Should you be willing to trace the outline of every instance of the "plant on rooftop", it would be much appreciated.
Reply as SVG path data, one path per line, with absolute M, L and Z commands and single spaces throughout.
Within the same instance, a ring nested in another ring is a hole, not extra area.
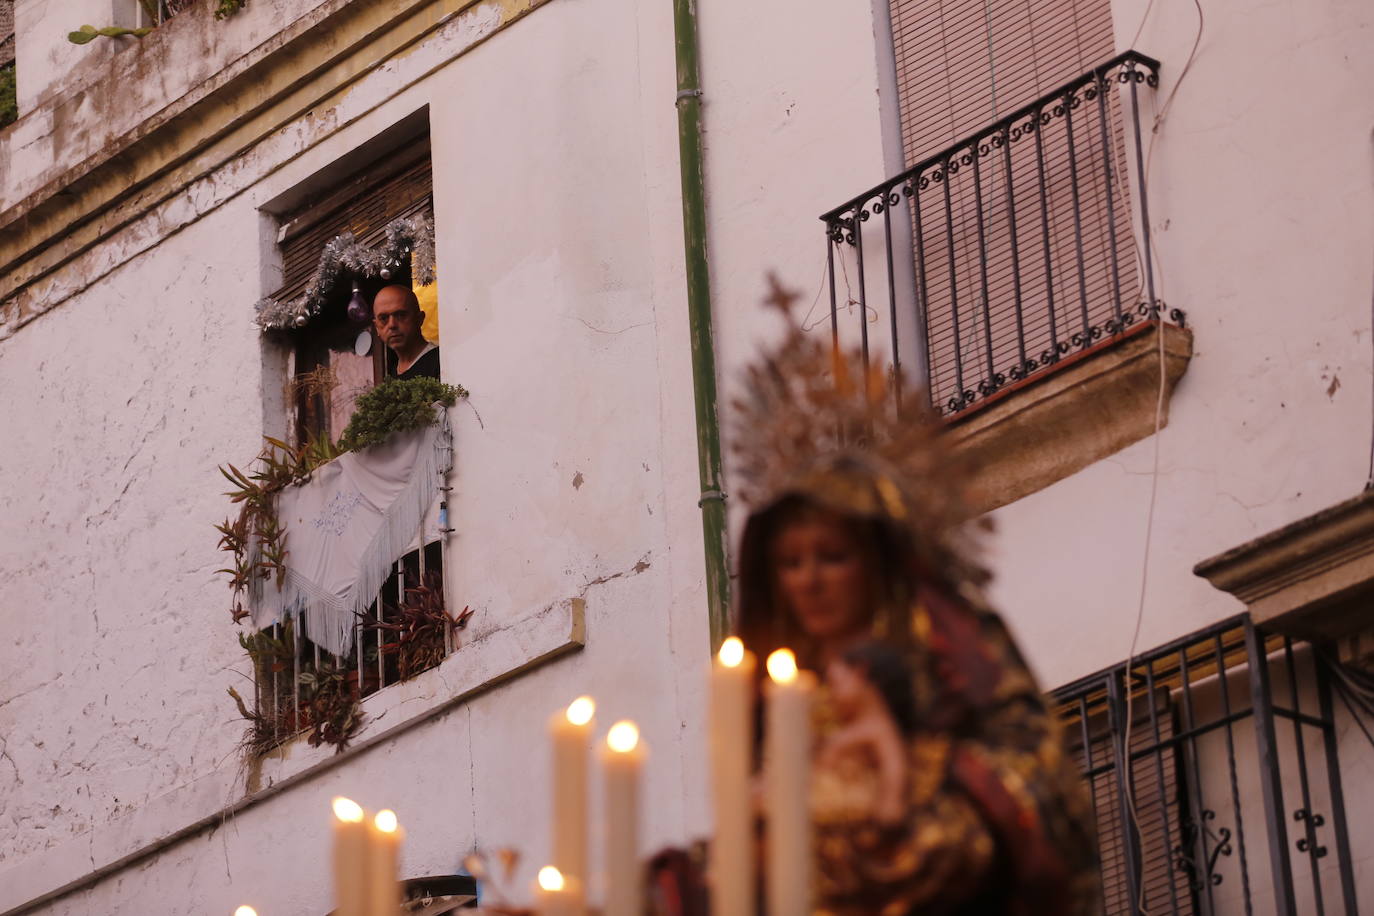
M 17 101 L 16 67 L 12 64 L 0 68 L 0 127 L 3 127 L 17 120 L 18 116 Z
M 109 26 L 98 29 L 90 24 L 83 24 L 79 29 L 68 33 L 68 39 L 72 44 L 83 45 L 99 37 L 123 37 L 127 36 L 141 38 L 153 31 L 157 26 L 131 28 Z M 214 19 L 223 20 L 237 13 L 247 4 L 248 0 L 214 0 Z M 139 0 L 139 4 L 149 21 L 156 23 L 167 20 L 159 15 L 159 0 Z M 164 0 L 168 18 L 178 14 L 200 0 Z

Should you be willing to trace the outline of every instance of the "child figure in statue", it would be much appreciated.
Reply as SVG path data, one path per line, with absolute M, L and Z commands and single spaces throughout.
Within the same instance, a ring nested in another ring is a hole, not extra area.
M 988 578 L 969 543 L 969 519 L 957 466 L 948 459 L 921 392 L 903 391 L 884 374 L 866 372 L 858 355 L 845 355 L 796 329 L 750 373 L 744 398 L 736 405 L 737 485 L 751 509 L 739 550 L 737 632 L 760 659 L 779 646 L 793 649 L 801 665 L 824 675 L 811 805 L 815 829 L 815 911 L 832 915 L 995 914 L 1074 916 L 1092 911 L 1098 894 L 1087 793 L 1040 691 L 1001 620 L 985 603 L 980 588 Z
M 815 818 L 821 822 L 873 822 L 890 825 L 899 824 L 905 814 L 905 793 L 907 782 L 905 744 L 917 733 L 913 683 L 905 658 L 896 647 L 875 641 L 855 645 L 827 665 L 825 673 L 827 708 L 823 718 L 834 724 L 817 750 L 814 796 Z

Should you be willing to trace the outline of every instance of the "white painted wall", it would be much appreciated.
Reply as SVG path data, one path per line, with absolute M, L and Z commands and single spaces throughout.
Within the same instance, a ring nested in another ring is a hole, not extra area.
M 27 113 L 51 87 L 69 78 L 74 65 L 96 67 L 121 50 L 137 42 L 135 37 L 101 38 L 84 46 L 71 44 L 65 36 L 86 23 L 98 29 L 107 26 L 134 27 L 135 3 L 131 0 L 70 0 L 60 3 L 52 3 L 45 0 L 15 0 L 16 70 L 18 104 L 21 115 Z
M 652 752 L 646 848 L 705 831 L 701 719 L 706 633 L 680 219 L 670 6 L 619 0 L 556 1 L 486 42 L 480 15 L 454 21 L 350 90 L 335 106 L 278 135 L 45 284 L 67 302 L 0 342 L 0 390 L 27 393 L 1 406 L 0 587 L 8 637 L 0 643 L 0 755 L 0 807 L 0 913 L 85 860 L 113 861 L 130 837 L 170 832 L 242 794 L 234 748 L 240 731 L 223 691 L 246 669 L 227 617 L 211 525 L 226 512 L 214 465 L 252 455 L 259 432 L 272 427 L 276 361 L 247 322 L 252 301 L 269 287 L 258 208 L 424 104 L 433 126 L 445 376 L 474 392 L 453 414 L 459 440 L 451 594 L 477 609 L 472 637 L 517 627 L 552 602 L 587 597 L 588 647 L 478 698 L 40 912 L 224 913 L 251 897 L 264 914 L 326 910 L 325 801 L 338 791 L 397 808 L 409 830 L 405 874 L 449 872 L 471 846 L 521 845 L 523 886 L 546 851 L 543 728 L 549 711 L 584 690 L 602 699 L 603 719 L 639 718 Z M 1208 9 L 1208 33 L 1152 151 L 1150 197 L 1164 299 L 1188 310 L 1198 347 L 1164 432 L 1142 646 L 1148 647 L 1239 609 L 1190 572 L 1195 561 L 1351 494 L 1364 482 L 1370 421 L 1371 108 L 1370 12 L 1359 3 L 1328 0 L 1296 14 L 1278 5 Z M 770 267 L 812 304 L 825 254 L 819 214 L 887 175 L 873 9 L 857 3 L 809 18 L 781 0 L 739 3 L 699 3 L 713 294 L 723 392 L 777 322 L 757 305 Z M 998 598 L 1045 682 L 1059 683 L 1125 656 L 1139 590 L 1154 441 L 1149 440 L 997 513 Z M 1161 100 L 1171 91 L 1194 34 L 1189 4 L 1157 4 L 1136 47 L 1164 60 Z M 1118 33 L 1129 40 L 1145 0 L 1118 0 Z M 271 778 L 312 757 L 301 748 Z
M 251 896 L 263 913 L 323 911 L 327 907 L 326 800 L 339 791 L 396 808 L 409 829 L 405 874 L 451 872 L 471 846 L 519 845 L 527 854 L 518 881 L 523 889 L 546 853 L 544 722 L 552 710 L 582 691 L 600 698 L 603 725 L 622 716 L 641 721 L 651 753 L 645 849 L 705 832 L 702 697 L 707 642 L 681 231 L 671 7 L 610 0 L 552 4 L 460 57 L 487 28 L 479 14 L 453 23 L 349 92 L 338 104 L 197 184 L 182 201 L 46 282 L 65 302 L 0 344 L 0 386 L 35 394 L 6 403 L 0 424 L 17 436 L 0 460 L 4 480 L 43 483 L 4 489 L 0 576 L 12 639 L 0 644 L 0 735 L 16 781 L 0 785 L 0 877 L 0 911 L 109 860 L 242 795 L 235 746 L 241 731 L 223 689 L 244 682 L 211 525 L 227 512 L 214 465 L 251 456 L 260 430 L 273 427 L 278 361 L 249 325 L 251 304 L 270 284 L 271 263 L 255 242 L 263 231 L 257 209 L 399 119 L 428 104 L 433 132 L 445 376 L 472 389 L 471 405 L 452 412 L 458 439 L 451 596 L 477 609 L 468 640 L 498 633 L 573 595 L 587 598 L 588 646 L 238 815 L 229 822 L 40 911 L 225 913 Z M 739 366 L 763 322 L 756 306 L 765 264 L 813 263 L 821 252 L 817 213 L 847 188 L 881 174 L 871 12 L 845 18 L 841 33 L 796 24 L 779 36 L 765 9 L 743 17 L 709 4 L 702 17 L 717 302 L 727 374 Z M 321 754 L 294 747 L 291 760 L 266 765 L 263 779 L 284 778 Z M 846 51 L 827 70 L 814 63 L 838 42 Z M 770 44 L 765 92 L 755 44 Z
M 1149 202 L 1160 298 L 1187 312 L 1197 351 L 1169 406 L 1168 427 L 1159 438 L 1159 471 L 1140 648 L 1147 648 L 1242 610 L 1241 604 L 1191 573 L 1196 562 L 1355 494 L 1363 487 L 1370 466 L 1371 286 L 1374 250 L 1374 99 L 1356 89 L 1374 79 L 1374 63 L 1365 52 L 1374 33 L 1374 7 L 1349 0 L 1327 0 L 1306 5 L 1205 3 L 1206 30 L 1190 71 L 1154 135 L 1149 167 Z M 1127 655 L 1139 600 L 1156 444 L 1153 436 L 997 513 L 998 597 L 1046 683 L 1063 683 Z M 1175 89 L 1198 27 L 1192 4 L 1156 3 L 1134 47 L 1162 61 L 1162 80 L 1152 99 L 1161 105 Z M 1140 23 L 1146 3 L 1118 2 L 1113 6 L 1120 43 L 1126 44 Z
M 1159 297 L 1186 311 L 1195 336 L 1195 355 L 1169 406 L 1167 429 L 1051 487 L 995 512 L 994 594 L 1045 685 L 1061 684 L 1123 659 L 1131 651 L 1138 609 L 1143 608 L 1136 648 L 1142 651 L 1244 610 L 1242 604 L 1191 573 L 1195 563 L 1360 492 L 1371 463 L 1371 284 L 1374 260 L 1374 102 L 1361 88 L 1374 79 L 1368 48 L 1374 36 L 1374 8 L 1357 0 L 1332 0 L 1303 4 L 1203 2 L 1205 30 L 1181 88 L 1179 82 L 1199 27 L 1194 4 L 1119 0 L 1113 4 L 1119 50 L 1132 46 L 1163 63 L 1150 119 L 1174 96 L 1155 132 L 1147 120 L 1149 203 Z M 1371 765 L 1370 747 L 1343 711 L 1337 717 L 1358 890 L 1365 901 L 1374 890 L 1374 838 L 1368 833 L 1360 789 Z M 1272 905 L 1264 846 L 1252 840 L 1248 851 L 1259 912 Z M 1285 780 L 1296 778 L 1287 725 L 1279 725 Z M 1293 853 L 1301 900 L 1309 883 L 1306 861 Z M 1246 805 L 1260 811 L 1254 784 L 1241 786 Z M 1239 907 L 1234 880 L 1222 892 L 1230 907 Z M 1327 860 L 1324 881 L 1329 900 L 1336 890 Z M 1255 751 L 1249 735 L 1239 746 L 1244 760 Z

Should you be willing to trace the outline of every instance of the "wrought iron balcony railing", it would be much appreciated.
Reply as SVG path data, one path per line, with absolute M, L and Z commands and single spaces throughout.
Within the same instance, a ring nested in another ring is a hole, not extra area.
M 903 365 L 903 344 L 929 383 L 932 404 L 945 416 L 960 412 L 1021 381 L 1051 369 L 1064 358 L 1124 332 L 1138 321 L 1167 320 L 1182 325 L 1184 313 L 1167 307 L 1156 296 L 1145 179 L 1146 155 L 1142 141 L 1141 86 L 1157 87 L 1158 61 L 1127 51 L 823 215 L 826 230 L 832 334 L 838 339 L 843 314 L 858 309 L 861 346 L 868 357 L 869 315 L 888 308 L 893 364 Z M 871 282 L 881 271 L 883 286 Z

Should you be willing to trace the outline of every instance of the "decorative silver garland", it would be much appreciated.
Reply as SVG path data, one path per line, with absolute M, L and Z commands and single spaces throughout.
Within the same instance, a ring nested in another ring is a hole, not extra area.
M 262 332 L 304 328 L 318 315 L 329 294 L 344 272 L 358 277 L 390 279 L 392 272 L 400 268 L 406 255 L 411 257 L 412 281 L 422 286 L 434 283 L 436 263 L 433 219 L 422 214 L 394 220 L 385 227 L 385 240 L 379 248 L 372 248 L 357 242 L 352 233 L 347 232 L 335 237 L 324 245 L 319 264 L 302 295 L 284 303 L 266 296 L 255 304 L 255 323 Z

